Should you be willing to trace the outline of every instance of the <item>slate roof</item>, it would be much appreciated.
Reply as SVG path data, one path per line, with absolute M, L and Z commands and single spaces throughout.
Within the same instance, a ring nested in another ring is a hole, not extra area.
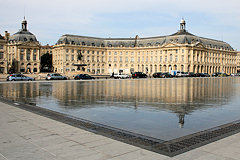
M 35 36 L 35 35 L 28 31 L 26 31 L 20 30 L 20 31 L 16 33 L 11 36 L 10 37 L 9 41 L 26 41 L 37 42 L 37 40 Z
M 207 47 L 221 49 L 221 48 L 227 50 L 233 50 L 233 49 L 229 44 L 225 42 L 207 38 L 199 37 L 194 35 L 190 33 L 185 30 L 181 30 L 171 35 L 165 36 L 152 37 L 140 38 L 139 37 L 133 38 L 104 38 L 92 37 L 73 35 L 66 34 L 60 37 L 57 43 L 58 44 L 69 44 L 80 45 L 105 47 L 107 46 L 118 47 L 122 46 L 126 47 L 130 47 L 134 46 L 138 47 L 155 46 L 159 46 L 172 42 L 180 44 L 190 44 L 199 42 L 200 43 Z

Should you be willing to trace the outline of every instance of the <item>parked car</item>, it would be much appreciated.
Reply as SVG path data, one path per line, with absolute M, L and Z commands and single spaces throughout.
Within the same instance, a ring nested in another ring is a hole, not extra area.
M 225 77 L 230 76 L 225 73 L 219 72 L 215 72 L 217 73 L 213 73 L 212 76 L 215 77 Z
M 203 73 L 205 77 L 209 77 L 211 76 L 207 73 Z
M 188 72 L 188 77 L 196 77 L 196 74 L 192 72 Z
M 67 77 L 65 76 L 60 75 L 62 74 L 54 73 L 49 73 L 51 74 L 47 74 L 46 79 L 47 80 L 67 80 Z
M 212 74 L 212 77 L 217 77 L 221 74 L 223 73 L 220 72 L 216 72 Z
M 147 75 L 145 73 L 141 72 L 135 72 L 133 73 L 132 74 L 132 78 L 147 78 Z
M 178 73 L 177 71 L 176 77 L 188 77 L 189 76 L 188 72 L 180 72 Z
M 126 74 L 124 74 L 120 73 L 122 74 L 115 73 L 117 74 L 112 74 L 112 77 L 116 79 L 125 79 L 130 78 L 130 76 Z
M 207 73 L 196 73 L 196 77 L 209 77 L 211 76 Z
M 161 78 L 172 78 L 173 77 L 169 72 L 165 72 L 161 74 L 160 77 Z
M 87 74 L 79 74 L 74 77 L 75 80 L 86 79 L 95 79 L 95 78 Z
M 160 78 L 160 77 L 162 73 L 163 72 L 157 72 L 153 74 L 153 77 L 156 78 Z
M 7 78 L 6 80 L 9 81 L 33 81 L 36 79 L 29 77 L 28 77 L 22 74 L 10 74 Z
M 236 73 L 235 76 L 240 76 L 240 73 Z

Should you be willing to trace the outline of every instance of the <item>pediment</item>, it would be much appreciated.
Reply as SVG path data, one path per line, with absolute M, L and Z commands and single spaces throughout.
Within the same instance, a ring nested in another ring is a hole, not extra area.
M 161 47 L 170 47 L 168 48 L 173 47 L 180 46 L 178 44 L 171 42 L 169 42 L 165 44 Z
M 194 43 L 193 47 L 203 48 L 207 48 L 201 43 L 199 42 L 195 44 Z

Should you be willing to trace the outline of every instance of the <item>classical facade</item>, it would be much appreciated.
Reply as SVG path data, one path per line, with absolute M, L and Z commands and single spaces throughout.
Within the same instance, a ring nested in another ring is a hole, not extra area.
M 238 52 L 237 55 L 237 72 L 240 73 L 240 52 Z
M 71 35 L 63 35 L 53 47 L 53 63 L 54 71 L 62 73 L 71 72 L 75 72 L 79 70 L 83 70 L 95 74 L 105 74 L 118 73 L 120 72 L 128 74 L 138 71 L 144 72 L 150 75 L 155 72 L 168 72 L 172 70 L 178 70 L 186 72 L 205 73 L 213 74 L 214 72 L 237 73 L 237 52 L 226 42 L 196 36 L 190 33 L 186 29 L 186 24 L 185 20 L 181 20 L 180 26 L 180 30 L 172 35 L 165 36 L 141 38 L 137 36 L 134 38 L 101 38 L 81 36 Z
M 40 50 L 41 46 L 39 42 L 37 40 L 34 34 L 27 30 L 27 22 L 24 17 L 24 19 L 22 22 L 22 27 L 19 31 L 8 38 L 7 37 L 6 52 L 6 56 L 8 65 L 7 66 L 7 72 L 19 72 L 38 73 L 40 70 Z
M 7 41 L 0 33 L 0 73 L 7 73 L 7 56 L 6 47 Z

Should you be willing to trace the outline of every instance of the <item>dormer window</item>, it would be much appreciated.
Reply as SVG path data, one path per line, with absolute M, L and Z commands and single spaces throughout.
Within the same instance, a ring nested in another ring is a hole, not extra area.
M 109 44 L 108 47 L 112 47 L 112 44 Z
M 104 44 L 102 42 L 101 47 L 104 47 Z
M 76 43 L 73 41 L 70 43 L 74 45 Z
M 27 41 L 27 38 L 24 38 L 24 41 Z
M 92 46 L 95 46 L 95 43 L 92 43 Z
M 82 45 L 85 46 L 86 45 L 85 42 L 82 42 Z
M 161 44 L 158 42 L 157 41 L 156 46 L 159 46 Z

